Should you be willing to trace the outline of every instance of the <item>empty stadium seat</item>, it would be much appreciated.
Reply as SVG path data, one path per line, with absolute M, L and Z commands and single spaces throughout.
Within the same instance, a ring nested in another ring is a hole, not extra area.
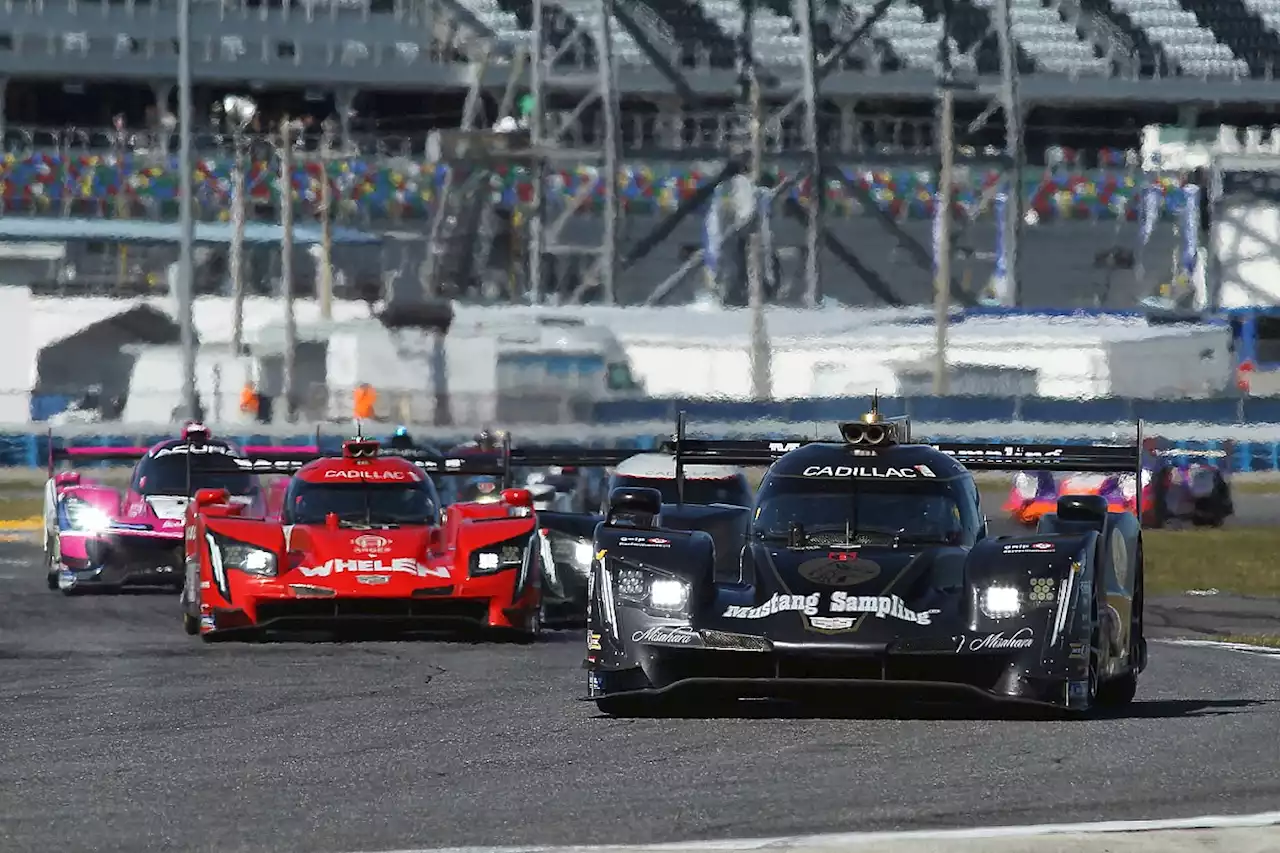
M 1182 0 L 1182 5 L 1194 14 L 1201 27 L 1210 28 L 1220 42 L 1228 46 L 1236 56 L 1247 63 L 1253 77 L 1266 77 L 1280 62 L 1280 38 L 1257 10 L 1249 7 L 1244 0 Z M 1255 5 L 1269 11 L 1275 21 L 1280 23 L 1280 3 L 1275 0 L 1254 0 Z
M 1280 0 L 1243 0 L 1244 6 L 1257 16 L 1271 33 L 1280 33 Z
M 1153 42 L 1147 34 L 1125 13 L 1115 8 L 1109 0 L 1078 0 L 1082 12 L 1102 22 L 1105 27 L 1118 34 L 1120 40 L 1128 43 L 1123 45 L 1137 63 L 1137 71 L 1141 77 L 1166 76 L 1170 73 L 1171 65 L 1162 48 Z
M 975 5 L 969 0 L 953 0 L 951 34 L 961 52 L 972 56 L 977 71 L 982 74 L 994 75 L 1000 73 L 1000 59 L 996 35 L 992 27 L 992 19 L 987 10 Z M 914 0 L 929 20 L 940 20 L 942 13 L 942 0 Z M 1015 56 L 1020 72 L 1032 73 L 1038 70 L 1021 46 L 1015 46 Z
M 736 49 L 732 41 L 716 22 L 708 16 L 697 0 L 643 0 L 644 4 L 655 13 L 670 29 L 679 51 L 680 63 L 686 67 L 711 67 L 724 69 L 733 68 L 736 62 Z
M 1062 19 L 1056 10 L 1042 6 L 1039 0 L 1010 0 L 1011 27 L 1014 39 L 1031 57 L 1040 71 L 1076 75 L 1094 75 L 1107 74 L 1110 70 L 1110 62 L 1096 55 L 1092 46 L 1081 39 L 1075 28 Z M 990 17 L 995 20 L 996 0 L 973 0 L 975 6 L 987 9 Z
M 800 65 L 803 61 L 805 46 L 796 23 L 789 15 L 777 13 L 776 8 L 765 5 L 756 9 L 753 16 L 752 46 L 754 54 L 760 63 L 772 66 Z M 731 38 L 737 38 L 742 34 L 743 14 L 741 0 L 701 0 L 701 5 L 708 18 L 712 20 Z
M 1226 45 L 1220 43 L 1212 31 L 1201 27 L 1194 14 L 1186 10 L 1175 0 L 1112 0 L 1113 7 L 1128 15 L 1134 24 L 1144 29 L 1152 41 L 1160 46 L 1185 74 L 1201 77 L 1218 76 L 1248 76 L 1250 72 L 1248 63 L 1234 55 Z
M 529 31 L 522 23 L 518 16 L 508 9 L 504 9 L 497 0 L 462 0 L 464 6 L 475 15 L 480 22 L 500 37 L 513 40 L 525 37 Z

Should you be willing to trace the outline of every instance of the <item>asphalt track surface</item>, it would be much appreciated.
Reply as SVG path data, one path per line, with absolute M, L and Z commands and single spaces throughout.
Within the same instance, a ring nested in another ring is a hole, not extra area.
M 1239 814 L 1280 809 L 1280 657 L 1155 643 L 1136 701 L 1124 716 L 1086 721 L 876 715 L 863 708 L 820 717 L 755 705 L 735 717 L 627 721 L 605 718 L 583 701 L 582 633 L 564 632 L 530 647 L 440 642 L 204 644 L 180 631 L 176 594 L 66 598 L 45 588 L 31 543 L 0 544 L 0 851 L 29 851 L 345 851 L 475 845 L 637 843 L 836 832 Z

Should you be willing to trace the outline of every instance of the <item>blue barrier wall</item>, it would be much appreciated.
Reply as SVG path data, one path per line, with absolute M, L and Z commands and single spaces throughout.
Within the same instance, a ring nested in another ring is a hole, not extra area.
M 1079 400 L 1027 397 L 974 397 L 967 396 L 881 398 L 880 411 L 887 416 L 909 415 L 913 420 L 927 423 L 1011 421 L 1081 424 L 1134 422 L 1140 419 L 1156 423 L 1202 423 L 1215 425 L 1280 424 L 1280 397 L 1227 397 L 1199 400 L 1155 400 L 1124 398 Z M 681 408 L 686 411 L 691 422 L 727 422 L 767 420 L 794 422 L 834 422 L 853 418 L 870 409 L 870 397 L 804 399 L 763 403 L 728 400 L 687 400 L 661 398 L 601 403 L 595 409 L 596 425 L 623 425 L 631 422 L 674 421 Z
M 1274 441 L 1172 441 L 1172 447 L 1187 450 L 1230 450 L 1229 470 L 1242 473 L 1280 471 L 1280 442 Z M 49 442 L 47 433 L 29 434 L 0 434 L 0 466 L 43 468 L 47 463 Z M 117 435 L 84 435 L 69 439 L 55 439 L 64 446 L 148 446 L 169 437 L 173 434 L 139 435 Z M 637 434 L 627 437 L 574 441 L 573 445 L 582 447 L 599 446 L 634 448 L 639 451 L 652 449 L 670 434 Z M 241 445 L 284 446 L 311 445 L 315 440 L 314 434 L 277 436 L 243 434 L 222 436 Z M 981 437 L 948 435 L 943 433 L 929 435 L 932 441 L 974 441 L 1000 443 L 1011 442 L 1034 443 L 1043 441 L 1043 437 L 1017 435 L 1015 426 L 1009 433 Z M 326 452 L 340 453 L 342 438 L 334 436 L 321 436 L 320 446 Z M 470 434 L 461 434 L 440 443 L 441 447 L 470 440 Z M 699 430 L 701 436 L 722 438 L 730 435 Z M 105 461 L 78 465 L 83 468 L 111 465 Z M 731 434 L 739 437 L 752 431 L 735 431 Z M 1067 443 L 1088 443 L 1080 440 L 1068 440 Z M 387 440 L 389 436 L 369 436 Z

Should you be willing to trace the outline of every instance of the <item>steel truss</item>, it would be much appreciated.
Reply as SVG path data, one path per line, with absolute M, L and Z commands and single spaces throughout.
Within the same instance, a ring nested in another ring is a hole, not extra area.
M 779 185 L 762 191 L 769 205 L 785 199 L 783 212 L 806 223 L 805 305 L 816 306 L 822 301 L 820 246 L 833 253 L 887 305 L 904 305 L 890 284 L 881 279 L 823 223 L 822 189 L 828 181 L 839 180 L 921 268 L 936 269 L 935 253 L 901 228 L 863 189 L 823 156 L 818 124 L 821 87 L 896 1 L 881 0 L 820 60 L 814 47 L 815 0 L 794 0 L 794 12 L 806 43 L 801 83 L 793 97 L 766 117 L 758 113 L 759 79 L 768 71 L 756 68 L 749 37 L 756 0 L 744 0 L 743 113 L 749 130 L 729 152 L 720 172 L 624 250 L 619 249 L 620 216 L 616 182 L 622 166 L 613 31 L 619 26 L 671 84 L 673 99 L 684 110 L 698 105 L 698 98 L 682 72 L 657 45 L 661 38 L 645 22 L 645 4 L 619 4 L 614 0 L 550 0 L 533 0 L 534 29 L 527 49 L 502 47 L 510 72 L 502 115 L 507 115 L 528 56 L 528 77 L 535 108 L 529 120 L 527 146 L 518 154 L 506 147 L 502 163 L 525 162 L 533 179 L 533 201 L 528 219 L 529 259 L 526 298 L 539 303 L 547 296 L 546 278 L 548 258 L 585 257 L 591 262 L 569 302 L 597 289 L 599 302 L 615 302 L 615 279 L 663 243 L 689 215 L 704 208 L 721 184 L 743 173 L 759 177 L 762 159 L 804 164 Z M 1024 217 L 1023 175 L 1025 156 L 1016 46 L 1011 33 L 1010 0 L 996 0 L 991 21 L 999 44 L 1001 82 L 998 95 L 966 131 L 975 134 L 1000 110 L 1006 119 L 1005 150 L 999 157 L 954 155 L 955 165 L 999 167 L 1006 175 L 981 198 L 980 214 L 999 192 L 1008 192 L 1002 225 L 1007 262 L 1005 284 L 986 294 L 1005 304 L 1019 305 L 1019 245 Z M 565 224 L 597 194 L 590 181 L 558 210 L 547 203 L 546 182 L 549 171 L 562 164 L 594 166 L 600 178 L 600 239 L 586 243 L 561 240 Z M 487 186 L 486 153 L 473 146 L 450 172 L 430 227 L 432 246 L 445 248 L 452 225 L 468 245 L 477 245 L 474 229 L 462 228 L 445 201 L 461 187 Z M 438 0 L 452 26 L 472 33 L 473 86 L 460 132 L 471 132 L 489 58 L 503 41 L 455 0 Z M 943 37 L 939 45 L 938 97 L 979 98 L 975 82 L 959 79 L 952 65 L 947 39 L 952 30 L 954 0 L 943 0 Z M 761 135 L 776 132 L 798 109 L 802 114 L 802 148 L 764 155 L 758 149 Z M 659 304 L 705 259 L 701 249 L 651 292 L 645 304 Z M 572 14 L 577 29 L 553 45 L 545 24 L 553 7 Z M 759 231 L 759 207 L 752 216 L 723 229 L 721 246 Z M 590 129 L 579 128 L 578 138 L 596 139 L 595 147 L 568 148 L 558 142 L 598 104 Z M 585 70 L 581 62 L 561 62 L 584 37 L 593 45 L 595 66 Z M 892 156 L 892 162 L 940 169 L 940 149 L 931 154 Z M 957 277 L 948 275 L 950 299 L 973 305 L 978 296 L 963 289 Z M 812 187 L 806 204 L 787 198 L 789 189 L 807 179 Z M 444 264 L 436 262 L 436 276 L 424 276 L 424 286 L 437 293 Z M 959 223 L 950 236 L 962 237 L 966 223 Z M 479 196 L 487 204 L 488 192 L 463 194 Z

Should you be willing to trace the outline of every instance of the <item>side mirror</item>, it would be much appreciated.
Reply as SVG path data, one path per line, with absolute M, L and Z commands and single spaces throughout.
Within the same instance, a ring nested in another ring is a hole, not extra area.
M 509 488 L 502 491 L 502 500 L 509 505 L 517 507 L 523 507 L 527 508 L 532 506 L 532 495 L 530 490 L 523 488 Z
M 202 488 L 197 491 L 195 497 L 195 502 L 197 510 L 203 510 L 211 505 L 228 503 L 230 499 L 230 494 L 229 490 L 222 488 Z
M 340 521 L 339 517 L 336 513 L 330 512 L 325 516 L 325 525 L 327 530 L 332 531 L 338 530 L 340 526 Z
M 76 471 L 65 471 L 57 474 L 55 478 L 55 484 L 59 486 L 72 486 L 79 485 L 81 481 L 81 474 Z
M 437 527 L 430 530 L 428 537 L 428 549 L 433 550 L 437 550 L 442 542 L 442 533 Z

